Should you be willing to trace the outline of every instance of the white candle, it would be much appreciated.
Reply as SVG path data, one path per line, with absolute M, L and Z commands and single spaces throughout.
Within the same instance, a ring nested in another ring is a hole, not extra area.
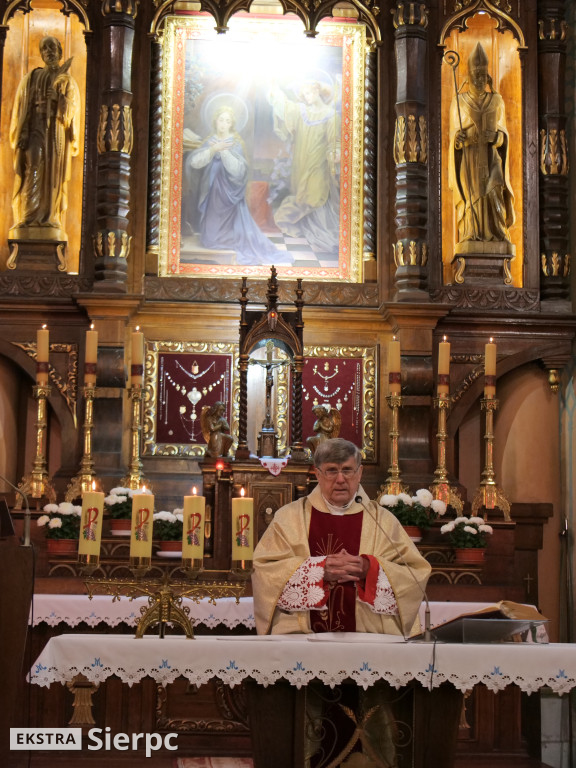
M 98 334 L 92 323 L 90 330 L 86 331 L 85 349 L 84 386 L 94 386 L 96 382 L 97 362 Z
M 485 346 L 485 373 L 484 396 L 485 398 L 494 397 L 496 390 L 496 344 L 494 343 L 492 337 L 490 340 Z
M 401 391 L 401 356 L 400 343 L 394 336 L 388 345 L 388 360 L 389 382 L 389 395 L 399 395 Z
M 437 394 L 439 397 L 444 396 L 449 394 L 450 353 L 450 344 L 447 340 L 445 335 L 439 345 L 438 360 L 438 371 Z
M 144 335 L 139 329 L 138 325 L 132 334 L 131 349 L 131 386 L 136 387 L 141 387 L 143 384 L 144 348 Z

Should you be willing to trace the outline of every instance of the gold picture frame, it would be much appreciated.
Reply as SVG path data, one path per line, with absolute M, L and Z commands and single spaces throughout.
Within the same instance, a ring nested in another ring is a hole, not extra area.
M 231 20 L 226 35 L 215 34 L 213 18 L 193 14 L 167 17 L 163 35 L 163 91 L 162 162 L 159 246 L 160 275 L 202 278 L 265 277 L 274 263 L 280 278 L 357 282 L 362 281 L 363 203 L 364 66 L 367 47 L 365 26 L 354 22 L 322 21 L 316 38 L 308 40 L 298 19 L 237 14 Z
M 239 389 L 238 344 L 211 342 L 175 342 L 146 340 L 145 388 L 146 394 L 143 406 L 142 456 L 196 457 L 200 458 L 205 455 L 206 443 L 202 435 L 200 419 L 201 408 L 220 400 L 224 403 L 232 435 L 237 437 L 239 416 Z

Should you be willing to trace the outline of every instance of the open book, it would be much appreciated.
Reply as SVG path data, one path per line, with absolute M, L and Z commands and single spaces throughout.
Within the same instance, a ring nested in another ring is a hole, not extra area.
M 430 629 L 433 639 L 443 642 L 482 643 L 509 641 L 521 641 L 521 635 L 547 622 L 547 620 L 534 606 L 503 600 L 493 605 L 468 613 L 463 614 Z M 422 639 L 422 634 L 410 639 Z

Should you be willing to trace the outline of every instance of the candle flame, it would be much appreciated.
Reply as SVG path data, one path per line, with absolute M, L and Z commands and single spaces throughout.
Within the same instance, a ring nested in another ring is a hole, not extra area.
M 393 335 L 393 341 L 396 341 L 396 335 Z
M 493 343 L 493 337 L 490 337 L 489 340 L 490 343 Z
M 94 323 L 91 323 L 90 328 L 92 330 L 94 330 Z
M 92 482 L 92 491 L 94 492 L 96 489 L 96 484 L 94 479 Z
M 197 494 L 197 489 L 195 485 L 192 489 L 192 493 L 195 497 Z
M 143 485 L 141 489 L 141 493 L 145 494 L 146 492 L 147 494 L 147 490 L 145 485 Z
M 140 327 L 138 324 L 135 328 L 135 332 L 139 332 L 140 328 Z
M 445 334 L 443 337 L 443 342 L 446 342 L 447 341 L 447 337 Z
M 245 496 L 245 489 L 242 487 L 240 490 L 240 496 L 243 497 Z
M 43 324 L 42 327 L 42 329 L 47 329 L 47 325 L 45 324 Z

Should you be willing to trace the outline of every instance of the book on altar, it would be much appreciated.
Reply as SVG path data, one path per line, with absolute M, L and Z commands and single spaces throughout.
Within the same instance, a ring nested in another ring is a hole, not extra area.
M 471 612 L 462 614 L 437 626 L 431 628 L 432 639 L 442 642 L 465 643 L 521 642 L 548 642 L 546 632 L 538 632 L 538 628 L 542 626 L 548 621 L 534 606 L 511 601 L 503 600 L 493 605 Z M 420 634 L 414 639 L 422 639 L 424 634 Z

